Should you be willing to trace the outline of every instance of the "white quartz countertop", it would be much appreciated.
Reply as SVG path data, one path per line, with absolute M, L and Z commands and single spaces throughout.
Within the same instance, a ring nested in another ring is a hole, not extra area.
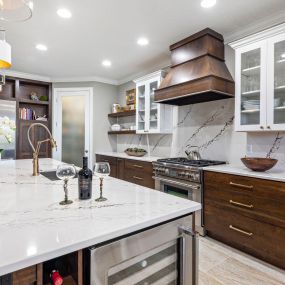
M 202 168 L 207 171 L 211 171 L 216 172 L 225 173 L 244 176 L 263 179 L 276 181 L 285 182 L 285 169 L 276 168 L 272 168 L 272 169 L 265 172 L 256 172 L 249 169 L 244 166 L 241 166 L 229 164 L 223 164 L 225 165 L 210 166 Z
M 91 200 L 81 201 L 77 200 L 78 194 L 77 179 L 73 179 L 70 184 L 70 198 L 75 201 L 72 205 L 64 206 L 58 205 L 64 195 L 61 181 L 53 182 L 41 175 L 37 177 L 32 177 L 32 160 L 18 160 L 14 161 L 0 161 L 0 276 L 56 257 L 151 226 L 198 210 L 202 207 L 199 203 L 193 202 L 120 180 L 109 177 L 104 181 L 104 195 L 109 201 L 99 203 L 94 201 L 99 194 L 99 179 L 93 179 L 93 196 Z M 40 170 L 54 170 L 60 162 L 50 159 L 40 159 Z
M 152 162 L 157 161 L 157 160 L 162 158 L 163 157 L 148 156 L 148 154 L 142 157 L 138 157 L 130 156 L 123 152 L 96 152 L 96 154 L 101 155 L 111 156 L 119 158 L 130 159 L 144 161 L 148 162 Z

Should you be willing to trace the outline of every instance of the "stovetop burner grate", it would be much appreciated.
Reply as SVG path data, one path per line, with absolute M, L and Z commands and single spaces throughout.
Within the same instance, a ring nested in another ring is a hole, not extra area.
M 224 164 L 226 163 L 222 161 L 204 160 L 190 160 L 184 157 L 179 157 L 177 158 L 159 159 L 156 161 L 158 162 L 172 164 L 189 166 L 198 167 L 203 167 L 207 166 Z

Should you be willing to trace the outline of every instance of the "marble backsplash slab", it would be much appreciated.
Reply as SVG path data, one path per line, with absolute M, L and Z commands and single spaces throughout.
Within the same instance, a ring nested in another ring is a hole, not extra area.
M 234 132 L 234 99 L 223 100 L 179 107 L 174 107 L 173 130 L 173 134 L 169 135 L 149 135 L 150 154 L 154 156 L 168 157 L 181 156 L 185 156 L 185 150 L 192 146 L 198 146 L 203 159 L 223 160 L 235 164 L 241 164 L 240 158 L 246 156 L 258 156 L 265 157 L 269 151 L 275 139 L 277 132 L 263 133 L 259 132 L 255 133 Z M 122 152 L 128 147 L 140 146 L 147 149 L 147 140 L 145 135 L 132 135 L 128 136 L 118 136 L 117 145 L 117 151 Z M 279 166 L 285 166 L 285 138 L 280 141 L 280 147 L 271 155 L 279 160 Z M 280 135 L 285 137 L 285 133 L 280 133 Z

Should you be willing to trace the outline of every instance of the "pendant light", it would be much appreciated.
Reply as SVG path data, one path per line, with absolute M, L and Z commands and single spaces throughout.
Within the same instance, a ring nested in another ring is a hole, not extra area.
M 0 69 L 6 69 L 11 67 L 11 48 L 10 44 L 6 42 L 5 37 L 5 30 L 1 29 L 0 30 L 1 35 L 0 44 Z M 1 3 L 1 0 L 0 1 Z
M 33 1 L 31 0 L 0 0 L 0 20 L 12 22 L 16 22 L 25 21 L 31 18 L 32 17 L 33 7 Z

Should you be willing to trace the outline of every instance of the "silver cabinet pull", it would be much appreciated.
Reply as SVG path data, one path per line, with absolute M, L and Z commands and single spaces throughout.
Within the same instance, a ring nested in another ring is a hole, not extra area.
M 238 228 L 231 225 L 229 225 L 229 228 L 234 231 L 241 233 L 248 236 L 252 236 L 254 234 L 252 232 L 248 232 Z
M 133 179 L 139 180 L 143 180 L 143 178 L 135 176 L 133 176 Z
M 245 185 L 231 182 L 229 183 L 231 186 L 235 186 L 241 188 L 249 189 L 253 189 L 253 186 L 251 185 Z
M 250 204 L 245 204 L 231 200 L 229 200 L 229 203 L 235 205 L 247 208 L 253 208 L 254 206 L 252 204 L 248 205 Z

